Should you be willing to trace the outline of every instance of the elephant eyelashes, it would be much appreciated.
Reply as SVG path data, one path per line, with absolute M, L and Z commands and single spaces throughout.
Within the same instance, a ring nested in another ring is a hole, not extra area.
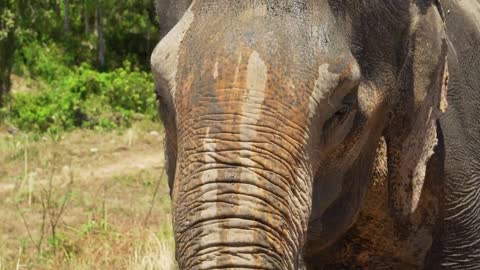
M 335 113 L 333 117 L 340 119 L 344 119 L 352 109 L 352 105 L 349 105 L 343 104 L 339 110 Z
M 340 107 L 334 114 L 332 118 L 340 121 L 344 121 L 354 109 L 354 107 L 356 104 L 356 91 L 355 93 L 351 93 L 346 96 L 345 96 Z
M 348 94 L 343 100 L 342 103 L 335 113 L 325 122 L 323 129 L 323 133 L 325 137 L 325 141 L 327 144 L 334 143 L 332 144 L 340 143 L 344 139 L 351 129 L 352 127 L 356 109 L 356 92 Z

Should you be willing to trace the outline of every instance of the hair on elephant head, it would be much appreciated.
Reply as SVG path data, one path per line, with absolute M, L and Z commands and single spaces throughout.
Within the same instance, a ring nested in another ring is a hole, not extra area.
M 377 146 L 382 136 L 386 139 L 388 150 L 389 188 L 392 213 L 402 221 L 415 207 L 418 189 L 422 186 L 426 163 L 436 142 L 434 122 L 445 108 L 446 55 L 445 32 L 440 10 L 434 1 L 323 0 L 237 1 L 179 1 L 174 6 L 170 0 L 159 1 L 159 13 L 167 22 L 168 34 L 160 41 L 152 55 L 152 65 L 160 107 L 160 115 L 165 124 L 167 169 L 171 188 L 177 259 L 181 269 L 244 268 L 283 269 L 298 269 L 304 266 L 303 255 L 306 246 L 320 250 L 334 242 L 354 223 L 369 185 Z

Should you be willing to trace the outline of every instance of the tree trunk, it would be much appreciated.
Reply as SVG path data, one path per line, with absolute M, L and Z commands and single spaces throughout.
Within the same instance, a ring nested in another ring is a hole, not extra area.
M 96 29 L 98 41 L 98 49 L 98 61 L 99 69 L 103 69 L 105 65 L 105 52 L 106 48 L 105 47 L 105 43 L 103 27 L 103 20 L 102 9 L 101 5 L 97 2 L 96 11 Z
M 67 35 L 69 31 L 69 0 L 64 0 L 64 34 Z
M 13 64 L 15 48 L 15 35 L 14 37 L 15 26 L 8 28 L 0 29 L 0 32 L 4 31 L 0 37 L 0 107 L 4 105 L 6 95 L 10 92 L 11 84 L 10 77 Z M 0 10 L 9 10 L 15 13 L 15 4 L 9 1 L 4 1 L 6 2 L 0 3 Z
M 10 31 L 5 39 L 0 40 L 0 106 L 3 106 L 5 98 L 9 91 L 10 91 L 11 85 L 10 77 L 13 63 L 14 45 L 15 40 L 14 39 L 14 35 L 13 31 Z
M 88 7 L 86 3 L 85 2 L 84 9 L 84 31 L 85 35 L 88 35 L 89 31 L 90 33 L 89 24 Z
M 53 8 L 55 15 L 59 17 L 61 16 L 59 4 L 57 1 L 53 1 Z
M 147 35 L 146 38 L 146 53 L 149 54 L 151 53 L 151 37 L 150 28 L 150 24 L 147 22 L 145 26 L 146 29 L 145 30 Z M 147 17 L 149 16 L 149 12 L 147 9 L 146 15 Z

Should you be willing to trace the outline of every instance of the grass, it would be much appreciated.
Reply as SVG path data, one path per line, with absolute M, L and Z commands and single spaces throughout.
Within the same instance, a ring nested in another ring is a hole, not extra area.
M 0 270 L 13 269 L 162 269 L 166 270 L 175 269 L 168 189 L 163 167 L 163 147 L 160 124 L 149 122 L 141 122 L 129 129 L 106 132 L 87 130 L 80 130 L 57 136 L 42 136 L 31 134 L 9 134 L 6 128 L 0 128 Z
M 164 240 L 160 240 L 156 234 L 152 234 L 145 243 L 144 246 L 141 246 L 136 249 L 134 255 L 129 264 L 129 269 L 136 270 L 151 270 L 172 269 L 175 267 L 175 263 L 173 259 L 174 255 L 172 246 L 169 242 Z

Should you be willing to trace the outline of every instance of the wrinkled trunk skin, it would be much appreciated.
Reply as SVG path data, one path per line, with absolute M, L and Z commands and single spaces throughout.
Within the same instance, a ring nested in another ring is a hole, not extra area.
M 323 97 L 322 91 L 337 89 L 340 77 L 345 78 L 344 92 L 350 92 L 350 80 L 355 81 L 354 60 L 347 51 L 330 56 L 320 38 L 312 39 L 308 31 L 283 31 L 278 25 L 288 25 L 294 30 L 317 18 L 291 15 L 265 16 L 269 12 L 276 12 L 270 1 L 256 10 L 246 1 L 222 3 L 225 18 L 237 18 L 229 25 L 218 19 L 218 12 L 205 12 L 212 7 L 201 1 L 195 3 L 156 48 L 152 58 L 152 64 L 156 77 L 159 100 L 169 106 L 170 113 L 162 116 L 175 132 L 166 132 L 168 141 L 175 143 L 167 153 L 168 163 L 176 166 L 168 170 L 173 183 L 172 196 L 173 219 L 176 245 L 176 256 L 180 269 L 266 269 L 285 270 L 304 269 L 303 255 L 312 205 L 313 173 L 318 171 L 321 163 L 324 141 L 319 136 L 319 130 L 335 111 Z M 342 93 L 335 99 L 339 106 L 346 93 Z M 316 24 L 323 24 L 319 18 Z M 331 152 L 338 148 L 330 147 Z
M 311 175 L 301 157 L 304 153 L 301 142 L 297 141 L 293 129 L 286 124 L 282 131 L 272 129 L 266 124 L 259 125 L 258 122 L 276 125 L 279 120 L 271 119 L 257 119 L 239 114 L 215 114 L 201 113 L 194 110 L 189 116 L 196 115 L 180 123 L 178 158 L 173 194 L 173 214 L 177 247 L 176 254 L 180 269 L 303 269 L 303 262 L 300 256 L 304 243 L 311 201 Z M 242 104 L 236 108 L 251 106 L 249 111 L 255 111 L 255 104 Z M 261 115 L 269 115 L 268 111 Z M 284 134 L 291 131 L 290 136 Z

